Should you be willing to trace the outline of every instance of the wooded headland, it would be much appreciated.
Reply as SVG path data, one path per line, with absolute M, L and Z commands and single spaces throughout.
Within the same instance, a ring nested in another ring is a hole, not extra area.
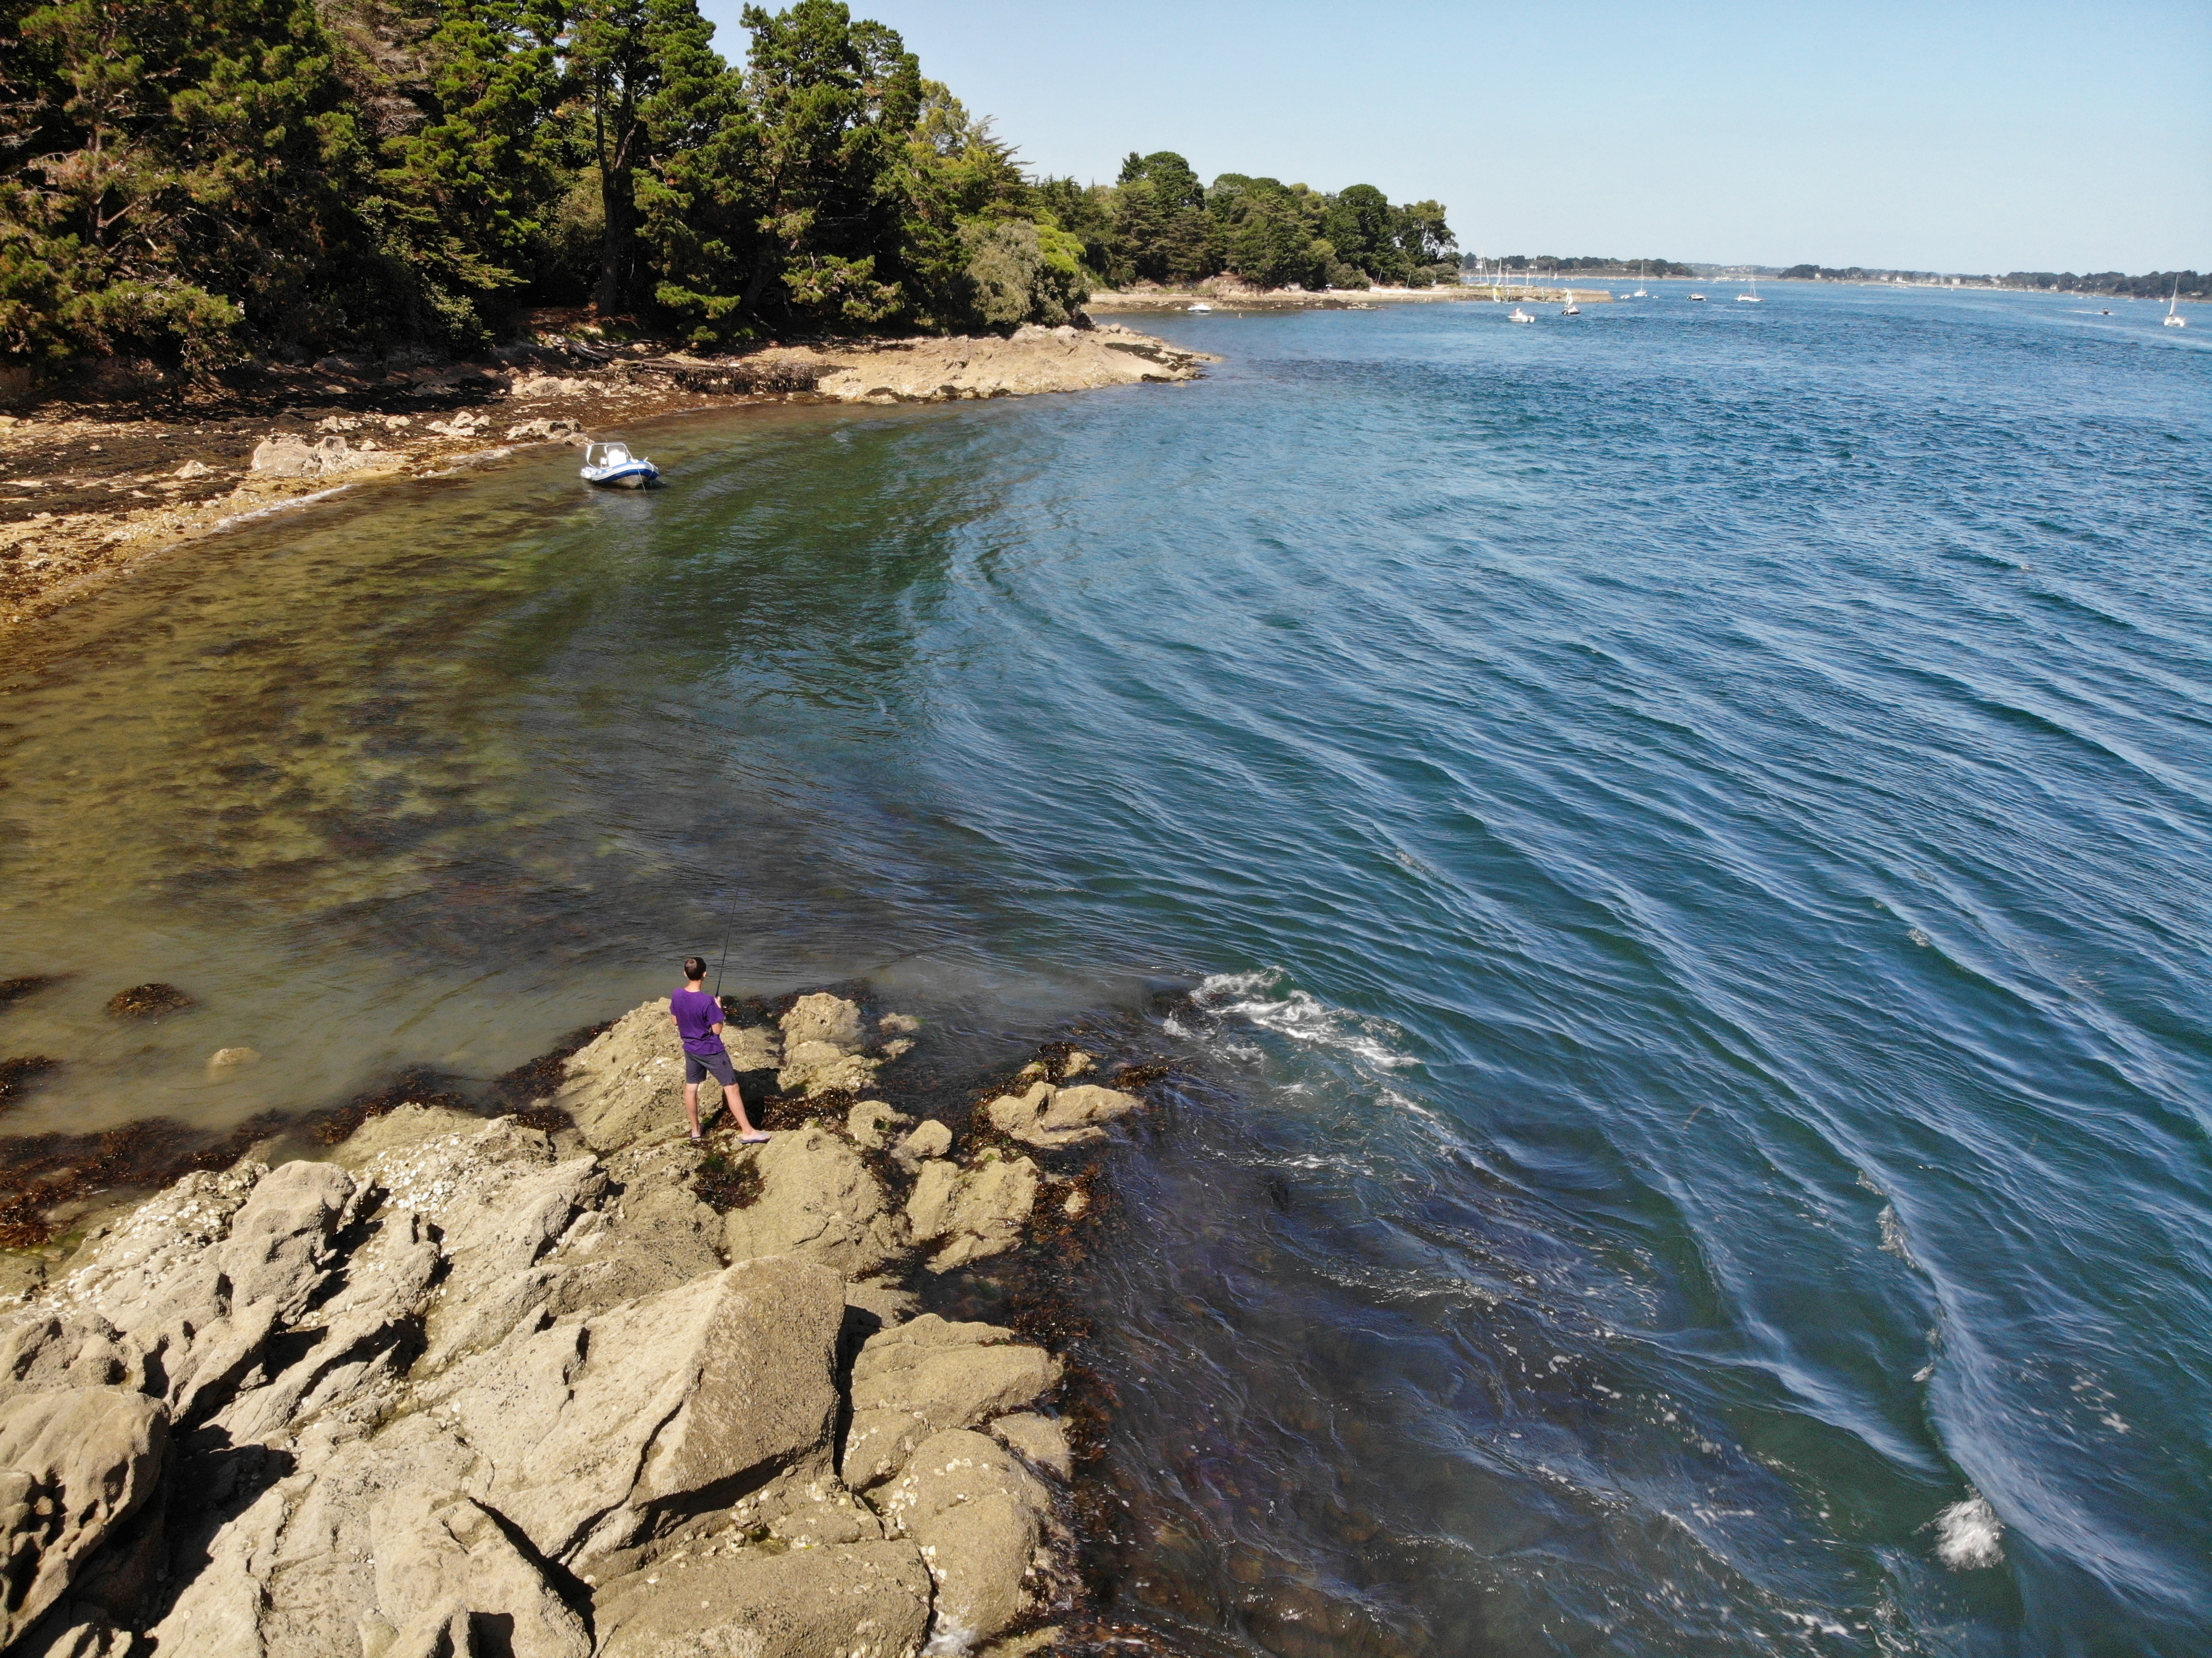
M 991 331 L 1066 323 L 1092 287 L 1235 274 L 1258 286 L 1430 282 L 1455 270 L 1455 246 L 1439 203 L 1397 205 L 1367 184 L 1334 192 L 1234 173 L 1204 186 L 1181 155 L 1131 154 L 1111 185 L 1027 174 L 1012 147 L 923 69 L 896 32 L 830 0 L 744 11 L 744 59 L 726 60 L 693 0 L 236 0 L 185 7 L 145 0 L 0 1 L 0 398 L 18 405 L 55 395 L 111 398 L 245 382 L 258 367 L 418 351 L 467 358 L 524 337 L 532 311 L 588 307 L 598 337 L 721 352 L 794 337 Z

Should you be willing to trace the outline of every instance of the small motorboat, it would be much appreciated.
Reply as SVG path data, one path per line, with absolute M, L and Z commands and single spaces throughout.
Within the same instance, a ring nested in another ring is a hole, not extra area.
M 1706 297 L 1704 294 L 1692 292 L 1688 297 L 1692 302 L 1705 302 Z
M 1510 322 L 1518 324 L 1529 324 L 1535 320 L 1534 317 L 1516 305 L 1508 319 Z
M 1189 313 L 1210 313 L 1213 308 L 1208 302 L 1200 301 L 1190 304 L 1187 308 Z
M 648 459 L 633 455 L 625 445 L 617 441 L 599 441 L 586 444 L 580 475 L 586 482 L 603 488 L 642 489 L 654 483 L 660 474 L 657 466 Z

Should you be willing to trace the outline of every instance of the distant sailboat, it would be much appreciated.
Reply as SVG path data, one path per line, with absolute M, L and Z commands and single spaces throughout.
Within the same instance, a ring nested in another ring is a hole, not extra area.
M 2187 320 L 2178 314 L 2179 276 L 2176 277 L 2172 294 L 2170 297 L 2168 314 L 2162 320 L 2162 325 L 2172 327 L 2187 327 Z
M 1510 316 L 1509 320 L 1515 324 L 1532 323 L 1535 320 L 1534 317 L 1522 309 L 1520 306 L 1516 305 Z
M 1560 314 L 1572 316 L 1580 314 L 1580 308 L 1570 296 Z
M 1741 294 L 1735 296 L 1736 302 L 1758 304 L 1764 303 L 1757 293 L 1755 274 L 1749 277 L 1751 290 L 1748 294 Z
M 1630 297 L 1639 298 L 1649 297 L 1643 285 L 1644 262 L 1639 260 L 1638 276 L 1638 286 Z

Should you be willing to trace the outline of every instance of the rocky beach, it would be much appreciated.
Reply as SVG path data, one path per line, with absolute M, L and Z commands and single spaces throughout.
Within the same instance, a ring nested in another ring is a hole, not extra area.
M 915 1020 L 817 993 L 731 1035 L 734 1060 L 781 1131 L 757 1148 L 724 1131 L 694 1146 L 682 1127 L 680 1050 L 661 1002 L 637 1007 L 546 1073 L 550 1092 L 500 1117 L 404 1101 L 361 1121 L 321 1157 L 197 1170 L 100 1226 L 0 1323 L 0 1460 L 9 1513 L 0 1645 L 14 1658 L 168 1653 L 363 1658 L 910 1655 L 1043 1651 L 1081 1604 L 1069 1487 L 1078 1468 L 1061 1357 L 1009 1327 L 920 1312 L 917 1291 L 963 1269 L 1013 1260 L 1042 1235 L 1066 1254 L 1096 1204 L 1089 1155 L 1144 1109 L 1142 1072 L 1100 1078 L 1098 1061 L 1064 1043 L 977 1090 L 971 1110 L 915 1119 L 883 1083 L 917 1042 Z
M 1009 334 L 781 343 L 735 355 L 702 356 L 651 341 L 615 342 L 550 327 L 480 361 L 332 356 L 303 367 L 268 367 L 235 388 L 177 386 L 118 364 L 86 383 L 80 399 L 0 416 L 0 634 L 22 627 L 95 590 L 133 566 L 214 532 L 371 482 L 428 476 L 498 462 L 528 445 L 580 445 L 660 417 L 763 402 L 891 404 L 948 402 L 1190 380 L 1212 357 L 1121 325 L 1082 319 L 1052 329 L 1028 324 Z

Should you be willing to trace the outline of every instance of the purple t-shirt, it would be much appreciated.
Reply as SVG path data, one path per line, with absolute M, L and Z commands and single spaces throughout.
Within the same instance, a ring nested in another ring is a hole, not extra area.
M 712 1027 L 725 1021 L 726 1016 L 718 999 L 708 992 L 683 989 L 672 993 L 671 1005 L 686 1053 L 701 1056 L 720 1054 L 726 1050 Z

